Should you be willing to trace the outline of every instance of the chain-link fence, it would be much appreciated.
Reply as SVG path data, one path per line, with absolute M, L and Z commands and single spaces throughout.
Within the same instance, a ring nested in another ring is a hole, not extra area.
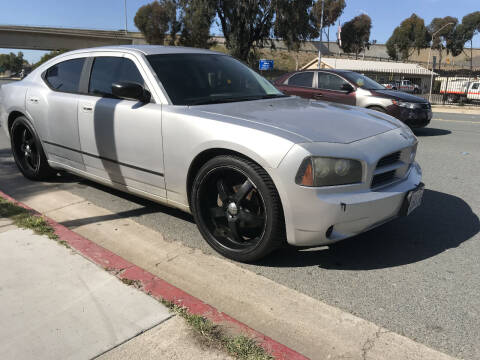
M 476 71 L 464 70 L 435 70 L 432 72 L 420 66 L 416 69 L 405 66 L 402 70 L 402 64 L 398 63 L 398 68 L 390 70 L 384 69 L 380 70 L 355 70 L 370 77 L 381 84 L 390 89 L 410 93 L 424 98 L 428 100 L 433 104 L 440 104 L 475 105 L 480 106 L 480 70 Z

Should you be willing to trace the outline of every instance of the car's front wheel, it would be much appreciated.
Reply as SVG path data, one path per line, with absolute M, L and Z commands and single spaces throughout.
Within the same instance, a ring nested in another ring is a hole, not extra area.
M 12 152 L 17 166 L 24 176 L 32 180 L 43 180 L 54 175 L 55 173 L 53 169 L 49 166 L 41 145 L 40 141 L 34 129 L 26 118 L 21 116 L 14 121 L 10 130 L 11 144 Z
M 206 240 L 216 251 L 233 260 L 244 262 L 251 262 L 260 259 L 281 245 L 285 239 L 283 213 L 278 193 L 269 175 L 257 164 L 249 160 L 235 156 L 218 156 L 205 163 L 198 172 L 194 181 L 191 199 L 192 211 L 196 222 L 201 233 Z

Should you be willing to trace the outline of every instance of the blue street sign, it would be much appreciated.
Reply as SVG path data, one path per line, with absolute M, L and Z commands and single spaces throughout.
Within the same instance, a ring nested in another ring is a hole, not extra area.
M 273 70 L 274 64 L 274 60 L 260 59 L 259 62 L 259 70 Z

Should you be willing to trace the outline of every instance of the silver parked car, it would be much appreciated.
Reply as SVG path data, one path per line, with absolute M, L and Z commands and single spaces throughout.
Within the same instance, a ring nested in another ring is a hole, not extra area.
M 266 80 L 230 56 L 205 50 L 175 47 L 147 46 L 121 46 L 79 50 L 63 54 L 42 65 L 21 81 L 1 87 L 1 122 L 11 139 L 12 150 L 19 169 L 28 179 L 43 179 L 61 170 L 192 213 L 203 237 L 216 250 L 225 256 L 240 261 L 255 261 L 281 245 L 312 246 L 332 243 L 358 234 L 402 215 L 407 215 L 420 204 L 423 192 L 420 166 L 414 161 L 418 141 L 408 127 L 392 117 L 375 111 L 338 104 L 325 103 L 284 95 Z

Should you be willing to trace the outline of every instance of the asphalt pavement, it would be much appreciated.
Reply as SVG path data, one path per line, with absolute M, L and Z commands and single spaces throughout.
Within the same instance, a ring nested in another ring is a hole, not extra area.
M 432 347 L 458 357 L 468 359 L 480 359 L 480 271 L 479 221 L 480 205 L 480 115 L 462 115 L 437 113 L 429 126 L 416 132 L 420 142 L 417 158 L 423 169 L 426 188 L 424 204 L 409 217 L 396 220 L 381 227 L 328 248 L 304 250 L 286 249 L 273 254 L 263 261 L 254 265 L 240 265 L 260 275 Z M 65 189 L 115 213 L 120 217 L 127 216 L 142 224 L 161 232 L 166 239 L 176 241 L 209 254 L 216 254 L 205 244 L 190 215 L 86 181 L 67 175 L 51 183 L 51 187 Z M 7 140 L 3 132 L 0 136 L 0 189 L 2 173 L 14 171 Z

